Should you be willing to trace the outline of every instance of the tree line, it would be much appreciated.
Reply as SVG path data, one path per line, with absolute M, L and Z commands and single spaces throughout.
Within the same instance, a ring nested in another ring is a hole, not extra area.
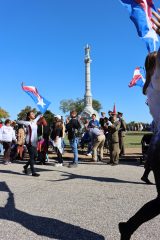
M 83 110 L 85 106 L 84 103 L 84 99 L 78 98 L 74 100 L 72 99 L 64 99 L 60 101 L 60 105 L 59 109 L 65 114 L 66 114 L 73 110 L 76 110 L 79 115 Z M 133 121 L 128 123 L 127 124 L 127 130 L 130 131 L 146 131 L 150 130 L 150 124 L 141 122 L 137 122 Z M 20 111 L 17 115 L 17 119 L 15 120 L 25 120 L 27 112 L 31 111 L 32 110 L 36 114 L 41 113 L 39 112 L 38 112 L 36 108 L 31 108 L 30 106 L 26 106 L 25 108 Z M 44 115 L 49 125 L 53 121 L 54 113 L 53 113 L 49 110 L 47 110 Z M 101 104 L 98 100 L 94 99 L 93 98 L 92 104 L 93 108 L 98 112 L 102 109 L 102 105 Z M 9 118 L 9 113 L 4 109 L 0 107 L 0 119 L 4 119 Z

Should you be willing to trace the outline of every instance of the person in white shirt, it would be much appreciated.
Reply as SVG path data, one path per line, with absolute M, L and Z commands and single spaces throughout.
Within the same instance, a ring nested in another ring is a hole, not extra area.
M 15 132 L 11 126 L 11 122 L 10 119 L 6 119 L 5 122 L 5 123 L 0 129 L 0 142 L 4 143 L 3 144 L 3 147 L 5 151 L 4 152 L 4 164 L 6 165 L 10 163 L 10 159 L 11 147 L 12 141 L 16 141 L 16 139 Z
M 24 173 L 27 174 L 28 174 L 28 166 L 30 165 L 31 170 L 32 174 L 32 176 L 37 177 L 41 175 L 35 172 L 34 163 L 35 159 L 37 155 L 37 143 L 38 139 L 37 134 L 37 121 L 40 119 L 41 115 L 38 115 L 35 119 L 35 115 L 33 111 L 31 111 L 27 113 L 27 121 L 22 121 L 24 120 L 18 121 L 17 122 L 17 123 L 25 125 L 27 128 L 26 139 L 26 143 L 29 155 L 29 159 L 25 166 L 23 167 L 24 169 Z
M 145 62 L 146 76 L 146 81 L 143 88 L 143 94 L 147 95 L 150 112 L 156 125 L 157 131 L 153 136 L 150 143 L 148 153 L 148 160 L 153 172 L 155 180 L 157 192 L 158 194 L 156 198 L 152 200 L 147 203 L 133 216 L 126 222 L 119 223 L 119 229 L 121 236 L 121 240 L 127 240 L 131 239 L 131 235 L 137 230 L 139 226 L 155 217 L 160 214 L 160 47 L 158 52 L 153 52 L 148 55 Z M 158 9 L 159 14 L 155 12 L 153 12 L 155 19 L 151 19 L 155 25 L 153 28 L 160 37 L 160 9 Z

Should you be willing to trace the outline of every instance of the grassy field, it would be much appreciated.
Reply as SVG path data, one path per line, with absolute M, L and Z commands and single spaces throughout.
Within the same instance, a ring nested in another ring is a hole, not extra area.
M 125 138 L 125 147 L 128 148 L 141 148 L 141 143 L 142 137 L 145 135 L 143 134 L 147 134 L 150 132 L 146 132 L 130 131 L 132 132 L 127 132 Z M 69 145 L 69 142 L 66 135 L 65 140 L 66 145 Z
M 141 147 L 141 143 L 142 137 L 145 135 L 143 134 L 147 134 L 150 132 L 145 132 L 131 131 L 133 132 L 128 132 L 126 133 L 125 142 L 125 146 L 129 148 L 135 148 L 139 147 L 137 148 Z

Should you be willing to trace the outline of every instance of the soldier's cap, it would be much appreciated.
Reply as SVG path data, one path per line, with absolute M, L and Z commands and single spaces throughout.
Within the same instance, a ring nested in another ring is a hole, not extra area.
M 123 113 L 121 112 L 117 112 L 118 115 L 123 115 Z
M 105 114 L 105 112 L 101 112 L 101 114 Z

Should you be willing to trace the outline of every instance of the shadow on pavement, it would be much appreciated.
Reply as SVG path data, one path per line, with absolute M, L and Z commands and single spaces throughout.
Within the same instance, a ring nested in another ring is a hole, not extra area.
M 21 175 L 25 175 L 23 173 L 11 171 L 12 170 L 2 170 L 1 168 L 0 173 L 10 174 Z
M 0 169 L 0 173 L 10 174 L 19 175 L 29 176 L 31 175 L 26 175 L 22 172 L 16 172 L 11 170 L 7 170 L 3 169 L 4 170 Z M 41 172 L 54 171 L 49 169 L 43 169 L 45 168 L 41 169 L 43 168 L 35 168 L 36 172 Z M 29 169 L 29 173 L 31 173 L 30 168 Z
M 122 183 L 139 184 L 146 184 L 142 182 L 136 182 L 124 180 L 116 179 L 116 178 L 100 177 L 88 176 L 76 174 L 63 171 L 54 170 L 54 171 L 62 173 L 61 177 L 62 176 L 63 178 L 62 179 L 54 180 L 48 180 L 46 181 L 55 182 L 64 181 L 68 180 L 79 179 L 84 179 L 96 181 L 103 182 L 107 182 Z
M 9 188 L 5 182 L 1 182 L 0 185 L 0 191 L 8 192 L 9 196 L 6 204 L 4 207 L 0 207 L 0 219 L 11 221 L 18 223 L 27 229 L 33 232 L 38 235 L 56 239 L 63 240 L 90 240 L 88 239 L 97 240 L 104 240 L 105 238 L 101 235 L 71 224 L 67 223 L 61 221 L 56 219 L 38 216 L 32 215 L 28 213 L 19 210 L 15 208 L 14 195 Z

